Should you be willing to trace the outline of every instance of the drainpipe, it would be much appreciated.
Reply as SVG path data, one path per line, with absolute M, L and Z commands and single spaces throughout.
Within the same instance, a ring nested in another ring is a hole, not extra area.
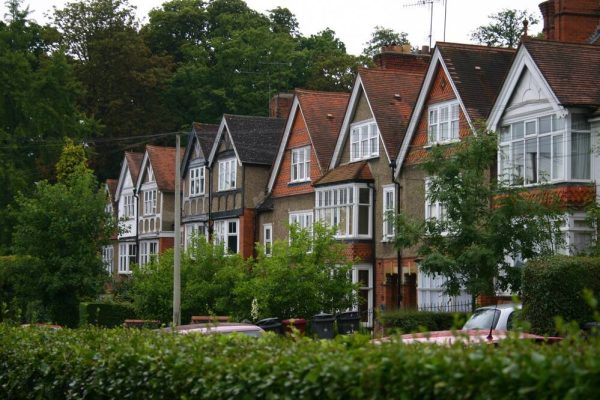
M 139 200 L 137 192 L 137 190 L 134 186 L 133 191 L 133 196 L 135 200 L 135 236 L 136 262 L 139 266 L 139 252 L 140 254 L 139 247 Z
M 373 308 L 371 317 L 372 325 L 373 329 L 375 325 L 375 312 L 377 300 L 377 295 L 376 274 L 377 270 L 376 261 L 376 241 L 375 234 L 376 226 L 375 228 L 376 212 L 376 188 L 374 183 L 368 185 L 372 191 L 372 213 L 371 220 L 372 222 L 371 226 L 372 242 L 372 252 L 371 257 L 373 280 Z
M 399 310 L 401 306 L 403 294 L 402 293 L 402 276 L 401 255 L 401 251 L 398 247 L 397 252 L 397 268 L 398 272 L 397 285 L 398 294 L 397 295 L 397 303 L 396 305 Z M 396 180 L 395 171 L 397 167 L 396 159 L 391 159 L 389 165 L 391 171 L 391 175 L 392 181 L 395 185 L 396 199 L 396 205 L 397 213 L 401 212 L 400 211 L 400 183 Z

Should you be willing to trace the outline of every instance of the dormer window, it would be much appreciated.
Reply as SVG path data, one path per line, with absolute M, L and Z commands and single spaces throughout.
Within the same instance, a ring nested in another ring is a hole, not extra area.
M 225 160 L 219 161 L 218 189 L 220 191 L 230 190 L 235 189 L 236 185 L 236 158 L 231 158 Z
M 350 162 L 377 157 L 379 156 L 379 133 L 377 125 L 374 120 L 369 120 L 353 124 L 351 127 L 351 133 L 350 138 L 351 142 L 350 147 Z
M 191 168 L 190 170 L 189 193 L 190 197 L 196 196 L 204 194 L 205 190 L 205 167 L 197 167 L 195 168 Z
M 291 166 L 291 173 L 290 182 L 294 183 L 297 182 L 304 182 L 310 180 L 310 146 L 300 148 L 292 149 Z
M 152 215 L 156 214 L 157 204 L 157 191 L 155 190 L 147 190 L 149 191 L 144 191 L 144 215 Z
M 459 105 L 458 101 L 450 101 L 452 102 L 447 102 L 435 104 L 429 107 L 428 114 L 428 144 L 445 143 L 455 141 L 459 139 Z

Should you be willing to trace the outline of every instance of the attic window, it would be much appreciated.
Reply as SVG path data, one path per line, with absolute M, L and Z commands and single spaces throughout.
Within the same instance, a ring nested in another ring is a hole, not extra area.
M 356 161 L 365 159 L 374 158 L 379 156 L 379 133 L 377 125 L 372 119 L 367 121 L 363 121 L 355 124 L 351 127 L 350 148 L 350 161 Z

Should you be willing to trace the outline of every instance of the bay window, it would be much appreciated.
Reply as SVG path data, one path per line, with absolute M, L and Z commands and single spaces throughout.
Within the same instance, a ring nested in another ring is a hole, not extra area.
M 121 243 L 119 246 L 119 273 L 124 274 L 129 274 L 131 271 L 131 266 L 136 263 L 136 247 L 135 243 Z
M 150 262 L 152 258 L 152 256 L 156 256 L 158 253 L 158 241 L 151 241 L 149 242 L 142 242 L 140 245 L 140 265 L 144 265 Z
M 459 105 L 458 101 L 453 101 L 430 105 L 428 112 L 428 143 L 431 144 L 448 142 L 458 140 L 459 138 Z
M 331 226 L 337 227 L 336 237 L 341 238 L 370 238 L 372 234 L 372 190 L 365 184 L 350 184 L 316 189 L 316 219 L 321 221 Z
M 221 244 L 224 246 L 227 253 L 234 254 L 239 252 L 239 219 L 231 219 L 229 220 L 219 220 L 214 222 L 214 236 L 215 244 Z
M 204 194 L 205 190 L 205 167 L 197 167 L 195 168 L 191 168 L 190 170 L 189 193 L 190 197 L 199 195 Z
M 352 125 L 350 135 L 350 161 L 356 161 L 380 156 L 379 155 L 379 133 L 377 125 L 373 120 L 369 120 L 369 121 L 357 123 Z
M 296 149 L 292 149 L 291 168 L 291 182 L 302 182 L 310 180 L 310 146 L 309 146 Z
M 518 121 L 502 126 L 499 139 L 499 179 L 505 184 L 513 186 L 542 184 L 566 179 L 581 180 L 590 180 L 591 149 L 590 134 L 590 125 L 583 116 L 576 114 L 570 116 L 570 129 L 567 129 L 566 119 L 550 114 L 522 121 Z
M 218 183 L 218 190 L 221 191 L 235 189 L 236 185 L 236 158 L 230 158 L 219 162 Z

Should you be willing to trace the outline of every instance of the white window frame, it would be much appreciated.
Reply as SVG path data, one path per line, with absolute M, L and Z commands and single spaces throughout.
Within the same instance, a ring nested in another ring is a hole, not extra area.
M 472 299 L 470 295 L 463 290 L 459 296 L 449 296 L 443 292 L 444 277 L 439 275 L 433 276 L 424 272 L 419 265 L 417 277 L 417 305 L 419 310 L 428 311 L 448 311 L 448 306 L 454 311 L 459 311 L 470 312 Z M 456 309 L 450 307 L 455 304 Z
M 140 266 L 148 264 L 152 259 L 153 256 L 157 256 L 159 251 L 159 245 L 158 241 L 144 241 L 140 243 Z
M 135 205 L 134 198 L 133 194 L 126 194 L 125 196 L 124 194 L 123 207 L 123 216 L 127 218 L 134 217 L 135 217 Z
M 301 211 L 294 211 L 289 213 L 289 225 L 297 224 L 300 229 L 312 230 L 312 228 L 314 221 L 314 214 L 313 210 L 303 210 Z
M 454 100 L 450 101 L 430 105 L 428 109 L 428 144 L 448 143 L 457 141 L 461 138 L 459 137 L 460 127 L 460 106 L 458 100 Z
M 189 181 L 189 196 L 192 197 L 202 195 L 205 193 L 205 166 L 197 167 L 190 168 L 189 175 L 190 176 Z
M 151 215 L 155 215 L 157 212 L 157 189 L 152 189 L 143 191 L 144 199 L 144 216 Z
M 127 243 L 119 243 L 119 274 L 131 274 L 131 265 L 135 263 L 136 259 L 136 247 L 135 243 L 125 242 Z
M 363 321 L 363 316 L 359 315 L 361 319 L 361 324 L 366 327 L 372 327 L 373 325 L 374 298 L 373 297 L 373 269 L 372 265 L 368 264 L 357 264 L 352 266 L 352 283 L 359 283 L 359 271 L 368 271 L 368 286 L 360 286 L 357 290 L 367 292 L 367 316 L 366 321 Z M 359 311 L 359 306 L 358 304 L 354 306 L 354 311 Z
M 114 250 L 112 245 L 102 246 L 102 259 L 107 272 L 111 276 L 113 272 Z
M 196 236 L 204 236 L 206 239 L 208 236 L 207 231 L 207 227 L 205 223 L 193 223 L 189 224 L 186 224 L 184 230 L 185 228 L 185 236 L 184 247 L 186 250 L 191 247 L 192 239 Z
M 383 241 L 388 241 L 392 240 L 395 234 L 395 229 L 393 213 L 397 212 L 396 211 L 396 184 L 389 185 L 383 186 L 382 217 L 383 225 L 382 229 L 382 233 Z
M 377 124 L 374 119 L 370 119 L 370 120 L 358 122 L 351 125 L 350 130 L 350 160 L 351 162 L 378 157 L 379 155 L 379 130 Z
M 425 178 L 425 220 L 436 219 L 441 222 L 445 221 L 446 217 L 446 208 L 441 202 L 437 201 L 432 201 L 430 197 L 430 188 L 431 182 L 430 178 Z
M 263 237 L 264 251 L 266 256 L 268 257 L 272 256 L 273 236 L 273 227 L 272 223 L 267 223 L 269 224 L 263 224 Z
M 303 147 L 297 148 L 291 150 L 291 160 L 290 183 L 302 182 L 310 181 L 310 146 Z
M 214 243 L 217 245 L 224 245 L 225 253 L 230 254 L 235 254 L 229 250 L 229 241 L 230 237 L 236 237 L 236 251 L 235 253 L 240 254 L 240 228 L 239 219 L 228 219 L 226 220 L 218 220 L 214 222 Z M 230 231 L 232 226 L 235 226 L 235 232 Z
M 231 190 L 236 188 L 236 180 L 237 166 L 236 157 L 231 158 L 219 161 L 218 168 L 218 191 L 222 191 Z
M 354 183 L 356 184 L 337 185 L 320 188 L 316 188 L 315 195 L 315 220 L 321 221 L 330 226 L 338 226 L 335 237 L 339 239 L 368 239 L 372 238 L 373 232 L 373 190 L 365 183 Z M 367 233 L 359 233 L 359 225 L 360 209 L 367 207 L 368 217 Z M 368 203 L 360 203 L 360 196 L 361 190 L 367 189 L 369 194 Z

